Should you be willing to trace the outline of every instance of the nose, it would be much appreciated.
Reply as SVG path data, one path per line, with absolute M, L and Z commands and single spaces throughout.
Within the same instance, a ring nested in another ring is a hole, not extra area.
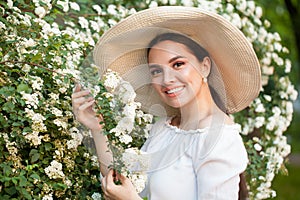
M 174 82 L 176 78 L 176 73 L 173 69 L 167 68 L 165 70 L 164 68 L 163 77 L 163 83 L 167 85 Z

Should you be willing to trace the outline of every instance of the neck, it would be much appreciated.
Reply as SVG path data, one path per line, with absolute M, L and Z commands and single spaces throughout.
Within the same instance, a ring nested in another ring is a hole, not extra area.
M 224 117 L 224 114 L 218 107 L 214 102 L 207 84 L 201 86 L 203 87 L 203 88 L 200 93 L 196 96 L 195 101 L 193 101 L 181 108 L 180 128 L 185 130 L 203 128 L 210 126 L 213 119 L 213 116 L 219 115 Z

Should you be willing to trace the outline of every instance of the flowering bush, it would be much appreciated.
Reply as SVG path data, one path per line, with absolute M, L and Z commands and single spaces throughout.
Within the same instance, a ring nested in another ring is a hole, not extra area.
M 70 96 L 75 82 L 82 82 L 85 72 L 92 69 L 82 66 L 100 36 L 109 28 L 125 17 L 139 10 L 154 6 L 169 5 L 179 5 L 200 7 L 223 15 L 238 27 L 252 43 L 261 63 L 263 85 L 260 95 L 249 108 L 233 116 L 236 122 L 240 123 L 249 155 L 250 162 L 247 171 L 248 185 L 250 192 L 250 199 L 263 199 L 276 196 L 276 192 L 271 189 L 272 180 L 279 170 L 284 169 L 285 158 L 290 152 L 290 147 L 287 143 L 287 139 L 283 134 L 291 122 L 293 110 L 292 102 L 296 99 L 297 93 L 289 79 L 289 75 L 291 68 L 291 61 L 287 58 L 288 49 L 282 46 L 279 34 L 268 32 L 270 22 L 262 18 L 262 9 L 252 1 L 240 0 L 195 1 L 189 0 L 133 1 L 103 1 L 101 5 L 96 5 L 90 0 L 80 4 L 67 0 L 50 1 L 52 0 L 15 1 L 9 0 L 5 2 L 0 2 L 0 87 L 0 171 L 0 199 L 50 199 L 54 198 L 71 199 L 100 199 L 99 169 L 96 157 L 83 145 L 85 136 L 88 131 L 79 126 L 72 117 Z M 97 81 L 88 76 L 90 82 Z
M 146 176 L 145 172 L 148 166 L 144 166 L 143 170 L 134 168 L 137 163 L 141 166 L 145 165 L 144 160 L 138 159 L 143 152 L 139 150 L 148 137 L 150 128 L 153 121 L 153 116 L 145 113 L 140 109 L 141 105 L 140 103 L 135 101 L 136 94 L 132 86 L 128 82 L 123 80 L 117 73 L 109 70 L 108 72 L 104 74 L 102 81 L 99 81 L 99 90 L 95 96 L 96 104 L 102 109 L 97 109 L 97 113 L 102 116 L 104 124 L 103 127 L 103 134 L 108 136 L 108 146 L 111 150 L 113 157 L 112 168 L 120 173 L 127 175 L 132 182 L 138 192 L 140 192 L 144 189 L 146 181 Z

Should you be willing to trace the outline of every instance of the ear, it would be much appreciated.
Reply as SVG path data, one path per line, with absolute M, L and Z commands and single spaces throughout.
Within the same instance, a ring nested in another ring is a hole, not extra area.
M 208 77 L 209 73 L 210 75 L 211 65 L 211 60 L 210 58 L 206 56 L 206 57 L 203 58 L 202 65 L 201 74 L 202 72 L 203 77 Z

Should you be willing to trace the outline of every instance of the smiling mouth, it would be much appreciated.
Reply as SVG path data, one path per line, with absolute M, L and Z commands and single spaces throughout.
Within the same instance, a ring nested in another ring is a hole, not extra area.
M 183 90 L 184 87 L 179 87 L 169 90 L 165 91 L 166 94 L 172 94 L 180 91 Z

